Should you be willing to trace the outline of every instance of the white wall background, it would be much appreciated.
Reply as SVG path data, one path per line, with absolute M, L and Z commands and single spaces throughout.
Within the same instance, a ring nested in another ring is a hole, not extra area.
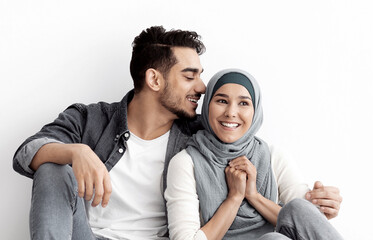
M 324 184 L 338 186 L 344 199 L 339 216 L 330 222 L 348 239 L 373 239 L 371 235 L 372 200 L 373 196 L 371 188 L 368 184 L 373 182 L 372 159 L 373 112 L 372 108 L 373 74 L 373 16 L 370 1 L 326 0 L 304 1 L 300 0 L 226 1 L 118 1 L 84 1 L 0 0 L 0 95 L 1 101 L 0 120 L 1 192 L 0 203 L 1 223 L 1 239 L 28 239 L 28 217 L 32 181 L 17 174 L 12 170 L 12 158 L 15 151 L 24 139 L 37 131 L 46 123 L 51 121 L 70 104 L 76 102 L 89 103 L 101 100 L 110 102 L 119 100 L 132 86 L 129 71 L 132 39 L 145 28 L 154 25 L 162 25 L 168 29 L 177 28 L 197 31 L 203 38 L 208 51 L 200 58 L 205 69 L 203 76 L 205 83 L 216 71 L 230 67 L 243 68 L 254 75 L 261 85 L 264 98 L 265 121 L 260 133 L 261 137 L 291 153 L 296 160 L 308 183 L 312 185 L 315 180 L 322 180 Z

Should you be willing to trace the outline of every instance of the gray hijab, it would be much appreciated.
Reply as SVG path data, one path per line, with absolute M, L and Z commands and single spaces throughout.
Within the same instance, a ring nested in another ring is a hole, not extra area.
M 200 207 L 200 211 L 202 218 L 202 225 L 206 224 L 212 217 L 221 204 L 226 198 L 228 194 L 228 188 L 226 183 L 224 170 L 230 161 L 240 156 L 246 156 L 253 164 L 256 168 L 257 172 L 257 178 L 256 183 L 258 192 L 263 196 L 275 202 L 277 195 L 277 186 L 271 168 L 271 163 L 270 152 L 267 144 L 262 140 L 254 136 L 261 126 L 263 119 L 260 90 L 256 81 L 251 75 L 244 71 L 237 69 L 227 69 L 216 73 L 208 83 L 202 107 L 202 123 L 205 129 L 199 131 L 188 141 L 186 150 L 193 160 L 197 192 L 199 199 Z M 215 85 L 219 87 L 227 83 L 234 83 L 242 85 L 249 91 L 252 97 L 255 111 L 251 126 L 247 132 L 239 139 L 233 143 L 223 143 L 217 138 L 211 128 L 208 120 L 210 100 L 216 90 Z M 224 239 L 254 239 L 268 232 L 272 232 L 275 228 L 267 221 L 244 199 L 241 205 L 234 221 L 224 237 Z M 251 84 L 242 83 L 242 79 L 251 83 Z

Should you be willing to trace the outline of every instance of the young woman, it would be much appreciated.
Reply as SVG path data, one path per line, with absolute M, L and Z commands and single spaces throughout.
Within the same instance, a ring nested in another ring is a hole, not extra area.
M 278 189 L 287 191 L 284 195 L 285 202 L 290 200 L 297 196 L 304 196 L 307 190 L 294 176 L 286 176 L 286 166 L 275 176 L 272 161 L 276 161 L 267 144 L 262 140 L 255 136 L 262 123 L 263 115 L 261 103 L 261 96 L 258 84 L 250 74 L 238 69 L 227 69 L 214 75 L 207 87 L 202 109 L 202 122 L 205 129 L 194 135 L 188 143 L 188 147 L 173 158 L 169 165 L 165 195 L 167 203 L 170 239 L 282 239 L 296 238 L 300 236 L 306 239 L 342 239 L 339 235 L 317 208 L 305 200 L 296 199 L 285 205 L 282 209 L 277 203 L 279 194 Z M 276 227 L 277 233 L 273 233 Z

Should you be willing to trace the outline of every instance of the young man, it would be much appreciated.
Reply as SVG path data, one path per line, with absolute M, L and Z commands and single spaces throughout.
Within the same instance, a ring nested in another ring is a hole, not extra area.
M 167 233 L 167 226 L 163 196 L 162 177 L 163 171 L 170 158 L 184 148 L 185 142 L 192 133 L 193 120 L 196 116 L 197 103 L 206 88 L 200 77 L 202 70 L 199 55 L 203 53 L 205 48 L 198 35 L 194 32 L 175 30 L 166 32 L 162 27 L 152 27 L 142 32 L 133 42 L 133 50 L 130 68 L 135 87 L 120 102 L 111 104 L 101 103 L 89 105 L 75 104 L 66 109 L 54 122 L 44 126 L 42 130 L 25 141 L 16 153 L 14 160 L 15 170 L 34 179 L 30 217 L 31 239 L 94 239 L 98 237 L 130 239 L 158 239 Z M 88 221 L 85 212 L 83 198 L 92 204 L 87 207 Z M 102 207 L 93 208 L 101 203 Z
M 76 104 L 69 107 L 53 122 L 44 126 L 40 131 L 26 140 L 18 149 L 13 160 L 14 170 L 33 179 L 32 201 L 30 215 L 30 233 L 32 239 L 160 239 L 167 238 L 167 224 L 163 194 L 169 160 L 177 153 L 183 149 L 188 138 L 201 127 L 199 122 L 195 120 L 197 103 L 206 88 L 200 77 L 203 70 L 199 58 L 205 49 L 198 35 L 194 32 L 175 30 L 167 31 L 162 27 L 152 27 L 147 29 L 134 39 L 130 68 L 135 88 L 127 93 L 121 102 L 109 104 L 102 102 L 90 105 Z M 338 213 L 340 197 L 335 188 L 318 186 L 309 194 L 332 212 L 334 217 Z

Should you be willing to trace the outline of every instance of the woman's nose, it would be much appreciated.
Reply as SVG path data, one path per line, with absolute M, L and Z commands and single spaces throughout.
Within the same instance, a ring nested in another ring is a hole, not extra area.
M 236 117 L 237 115 L 237 110 L 236 106 L 235 106 L 231 104 L 227 105 L 227 107 L 225 113 L 225 117 Z

